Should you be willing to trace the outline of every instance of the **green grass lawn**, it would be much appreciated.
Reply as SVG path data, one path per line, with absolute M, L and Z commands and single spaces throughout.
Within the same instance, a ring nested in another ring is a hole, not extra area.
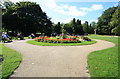
M 118 41 L 118 37 L 111 37 L 105 36 L 107 37 L 103 36 L 99 36 L 97 36 L 93 35 L 89 36 L 89 38 L 96 39 L 105 40 L 111 42 L 112 42 L 117 45 L 114 47 L 102 50 L 93 52 L 89 54 L 88 59 L 88 68 L 90 72 L 91 77 L 117 77 L 118 75 L 118 47 L 119 45 L 120 46 L 119 44 L 118 46 Z
M 2 79 L 4 79 L 11 75 L 14 71 L 19 65 L 22 59 L 22 58 L 21 54 L 13 50 L 6 47 L 2 44 L 0 44 L 0 47 L 2 47 L 2 50 L 0 52 L 3 52 L 1 53 L 0 54 L 3 55 L 3 60 L 4 58 L 3 63 L 0 64 L 0 70 L 2 70 L 0 77 L 2 76 Z
M 34 40 L 30 40 L 28 41 L 27 42 L 27 43 L 35 45 L 46 46 L 71 46 L 84 45 L 88 45 L 96 43 L 96 41 L 91 40 L 93 41 L 83 41 L 80 43 L 50 43 L 38 42 Z

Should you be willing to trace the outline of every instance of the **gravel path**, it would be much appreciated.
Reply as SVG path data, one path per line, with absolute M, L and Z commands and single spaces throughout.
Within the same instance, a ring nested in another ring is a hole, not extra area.
M 101 40 L 97 40 L 96 39 L 97 43 L 91 45 L 75 46 L 38 46 L 25 43 L 28 40 L 25 40 L 21 41 L 15 41 L 11 43 L 7 43 L 5 44 L 6 46 L 15 50 L 22 53 L 23 57 L 22 63 L 20 64 L 19 68 L 17 68 L 12 76 L 15 77 L 88 77 L 90 76 L 86 68 L 87 66 L 87 57 L 89 53 L 95 51 L 104 49 L 109 48 L 115 46 L 113 43 L 106 41 Z

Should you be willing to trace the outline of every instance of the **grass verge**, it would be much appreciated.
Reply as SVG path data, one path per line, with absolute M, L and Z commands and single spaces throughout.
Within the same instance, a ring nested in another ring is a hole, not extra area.
M 118 37 L 110 37 L 100 36 L 96 35 L 98 36 L 89 36 L 89 38 L 96 39 L 105 40 L 111 42 L 112 42 L 117 45 L 115 46 L 114 47 L 102 50 L 93 52 L 88 55 L 88 68 L 90 72 L 91 77 L 118 77 L 118 47 L 119 45 L 120 46 L 119 44 L 118 46 L 118 41 Z
M 0 53 L 2 56 L 3 54 L 3 61 L 0 65 L 0 68 L 2 72 L 1 73 L 0 77 L 2 77 L 2 79 L 5 79 L 10 76 L 19 65 L 22 59 L 22 58 L 21 54 L 13 50 L 6 47 L 2 44 L 0 44 L 0 48 L 1 46 L 2 48 L 1 52 L 3 53 Z
M 33 45 L 46 46 L 71 46 L 84 45 L 88 45 L 96 43 L 96 41 L 91 40 L 93 41 L 83 41 L 80 43 L 50 43 L 38 42 L 34 40 L 30 40 L 26 42 Z

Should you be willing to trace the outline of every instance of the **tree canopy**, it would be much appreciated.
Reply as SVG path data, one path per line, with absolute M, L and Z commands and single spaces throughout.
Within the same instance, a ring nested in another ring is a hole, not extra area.
M 112 7 L 110 8 L 109 8 L 103 12 L 103 13 L 98 19 L 97 28 L 98 26 L 98 33 L 101 34 L 112 34 L 111 31 L 112 33 L 112 29 L 114 29 L 117 25 L 115 24 L 118 24 L 117 20 L 118 14 L 116 10 L 118 10 L 116 9 L 120 7 Z
M 119 35 L 120 35 L 120 22 L 119 24 L 120 20 L 120 17 L 119 19 L 120 15 L 120 7 L 118 7 L 115 12 L 112 16 L 112 18 L 110 22 L 109 23 L 110 27 L 111 25 L 112 31 L 111 32 L 116 34 Z
M 62 27 L 62 29 L 65 29 L 67 33 L 71 34 L 75 34 L 79 35 L 83 34 L 83 27 L 81 23 L 81 20 L 77 19 L 77 21 L 74 17 L 73 20 L 72 20 L 68 23 L 64 24 Z
M 25 2 L 23 1 L 21 2 L 17 2 L 17 3 L 10 6 L 6 8 L 5 7 L 5 12 L 3 14 L 3 28 L 7 29 L 8 30 L 14 31 L 21 32 L 26 35 L 31 33 L 42 32 L 40 33 L 50 34 L 52 31 L 52 27 L 51 29 L 52 23 L 48 17 L 45 12 L 43 12 L 40 6 L 34 2 L 25 1 Z
M 60 34 L 61 32 L 61 25 L 59 21 L 58 23 L 53 25 L 52 28 L 54 33 Z

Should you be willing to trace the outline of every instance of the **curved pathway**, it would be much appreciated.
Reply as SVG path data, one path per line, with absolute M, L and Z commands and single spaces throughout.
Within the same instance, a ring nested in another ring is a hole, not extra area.
M 96 43 L 91 45 L 75 46 L 38 46 L 25 43 L 28 40 L 24 40 L 22 41 L 15 41 L 11 43 L 7 43 L 5 44 L 6 46 L 15 50 L 22 53 L 23 57 L 22 63 L 20 64 L 19 68 L 17 68 L 12 76 L 15 77 L 88 77 L 90 76 L 88 72 L 86 66 L 87 68 L 87 57 L 90 52 L 96 51 L 108 48 L 115 46 L 116 45 L 112 43 L 107 41 L 99 40 L 95 40 L 98 42 Z

